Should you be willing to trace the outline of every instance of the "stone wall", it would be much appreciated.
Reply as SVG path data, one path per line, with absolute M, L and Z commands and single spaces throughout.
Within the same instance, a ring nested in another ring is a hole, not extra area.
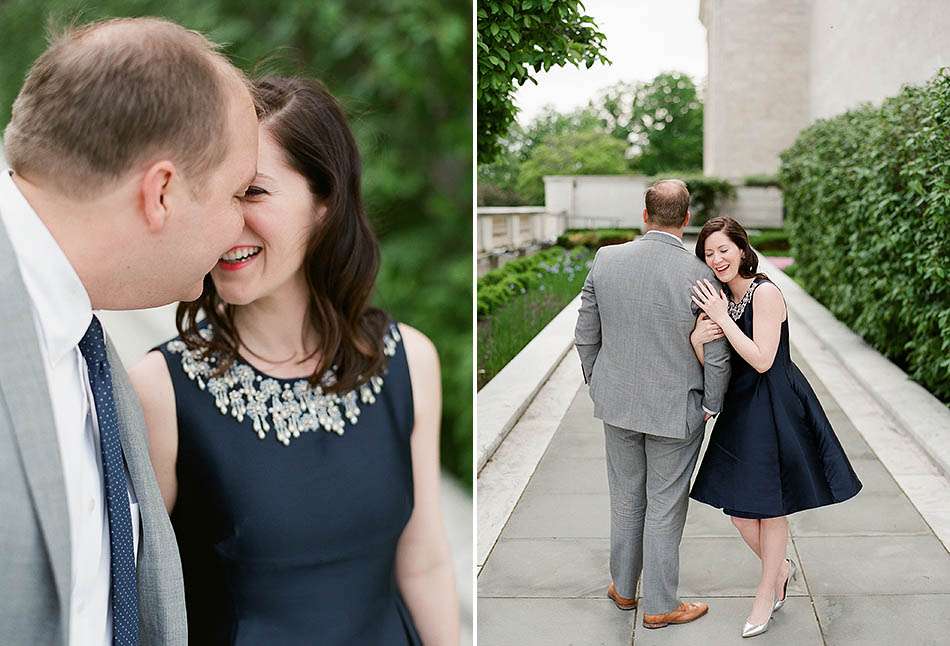
M 650 180 L 645 176 L 545 176 L 546 209 L 550 212 L 564 212 L 565 228 L 605 228 L 609 227 L 642 228 L 645 193 Z M 722 214 L 731 216 L 744 225 L 754 228 L 777 228 L 783 225 L 782 197 L 779 189 L 772 187 L 751 187 L 739 186 L 736 190 L 736 198 L 726 203 L 722 209 Z
M 864 101 L 878 103 L 885 98 L 897 94 L 903 84 L 920 84 L 932 78 L 941 66 L 950 66 L 950 3 L 945 0 L 863 0 L 859 3 L 846 0 L 820 0 L 811 2 L 809 45 L 810 56 L 809 111 L 810 120 L 836 115 Z
M 699 0 L 699 17 L 706 29 L 708 65 L 705 93 L 705 120 L 703 126 L 703 170 L 706 174 L 735 179 L 757 174 L 774 174 L 779 168 L 778 154 L 794 141 L 799 131 L 819 118 L 833 116 L 866 101 L 876 102 L 898 93 L 902 85 L 930 80 L 940 67 L 950 65 L 950 3 L 945 0 L 780 0 Z
M 588 176 L 544 176 L 545 190 L 545 204 L 548 211 L 567 213 L 567 228 L 605 228 L 614 227 L 637 228 L 642 226 L 642 215 L 644 207 L 644 197 L 648 184 L 647 178 L 640 176 Z
M 745 227 L 752 228 L 774 228 L 781 227 L 783 223 L 783 203 L 780 189 L 773 187 L 752 187 L 738 186 L 736 190 L 736 198 L 724 204 L 720 214 L 732 217 Z
M 736 179 L 755 174 L 774 174 L 778 169 L 778 153 L 792 143 L 800 129 L 807 125 L 809 59 L 807 45 L 809 34 L 808 0 L 783 0 L 777 3 L 758 0 L 703 0 L 700 4 L 700 18 L 707 30 L 708 70 L 704 104 L 704 174 Z
M 507 251 L 553 242 L 565 229 L 564 214 L 542 206 L 530 207 L 477 207 L 477 248 L 479 254 Z

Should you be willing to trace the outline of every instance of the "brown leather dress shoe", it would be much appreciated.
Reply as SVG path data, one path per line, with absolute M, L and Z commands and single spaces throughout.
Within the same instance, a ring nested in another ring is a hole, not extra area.
M 662 628 L 672 624 L 682 624 L 691 622 L 708 613 L 708 604 L 699 602 L 682 602 L 678 607 L 669 613 L 652 615 L 648 614 L 644 614 L 643 619 L 643 627 L 650 629 Z
M 617 593 L 614 583 L 612 582 L 608 585 L 607 596 L 614 602 L 618 609 L 626 611 L 632 610 L 636 608 L 638 603 L 636 599 L 623 597 Z

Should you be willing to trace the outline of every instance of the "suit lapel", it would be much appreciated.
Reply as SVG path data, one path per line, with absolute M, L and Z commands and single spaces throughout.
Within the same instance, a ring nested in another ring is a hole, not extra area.
M 176 539 L 159 490 L 149 456 L 146 427 L 140 404 L 117 352 L 106 335 L 107 354 L 113 377 L 113 390 L 120 427 L 121 440 L 132 488 L 139 503 L 141 531 L 137 564 L 137 571 L 140 613 L 140 627 L 143 644 L 161 644 L 170 643 L 163 631 L 170 631 L 174 634 L 183 634 L 185 624 L 184 613 L 184 589 Z
M 71 571 L 70 541 L 64 475 L 47 379 L 42 363 L 42 356 L 34 325 L 30 300 L 17 268 L 15 256 L 4 227 L 0 223 L 0 284 L 5 322 L 4 334 L 0 336 L 0 386 L 9 411 L 24 470 L 31 490 L 32 499 L 47 547 L 60 604 L 62 624 L 67 631 L 70 599 Z

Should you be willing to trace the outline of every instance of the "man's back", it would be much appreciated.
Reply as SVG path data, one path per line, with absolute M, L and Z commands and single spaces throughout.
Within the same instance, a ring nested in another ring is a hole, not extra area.
M 703 277 L 715 281 L 713 273 L 672 235 L 658 231 L 650 231 L 634 242 L 601 248 L 598 252 L 584 288 L 576 333 L 576 341 L 595 406 L 595 416 L 614 426 L 672 438 L 683 438 L 703 425 L 705 407 L 716 413 L 728 382 L 728 348 L 723 340 L 706 345 L 705 368 L 697 360 L 688 338 L 696 322 L 690 298 L 692 284 Z

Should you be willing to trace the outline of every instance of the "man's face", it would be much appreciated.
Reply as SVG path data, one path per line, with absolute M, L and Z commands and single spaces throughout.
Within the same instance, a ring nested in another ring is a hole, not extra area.
M 182 293 L 177 295 L 176 300 L 195 300 L 201 294 L 204 276 L 209 273 L 223 254 L 231 248 L 244 228 L 242 206 L 245 190 L 255 176 L 258 151 L 258 122 L 249 93 L 241 87 L 242 92 L 234 92 L 229 109 L 226 136 L 227 153 L 225 158 L 210 174 L 203 184 L 191 187 L 193 195 L 189 195 L 180 201 L 182 212 L 179 216 L 185 225 L 181 230 L 181 265 L 173 271 L 180 279 L 177 284 Z

